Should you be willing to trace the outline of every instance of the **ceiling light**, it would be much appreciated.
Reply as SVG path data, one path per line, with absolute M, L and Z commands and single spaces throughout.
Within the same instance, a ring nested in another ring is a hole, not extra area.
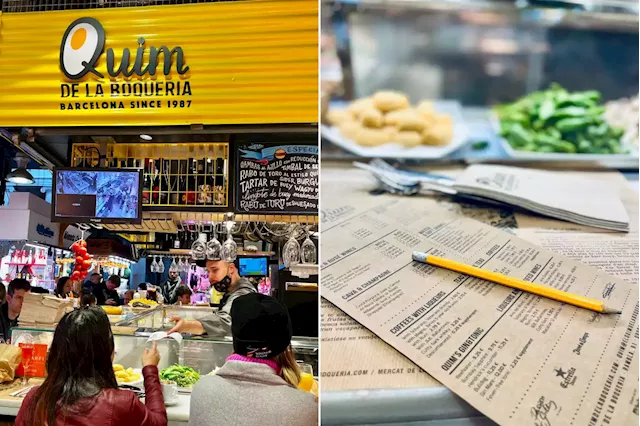
M 9 182 L 13 183 L 17 185 L 24 185 L 33 184 L 35 181 L 34 177 L 25 169 L 30 159 L 22 153 L 18 153 L 15 158 L 17 164 L 17 168 L 6 176 L 5 180 Z
M 153 139 L 152 136 L 151 136 L 147 134 L 142 134 L 141 133 L 140 138 L 146 141 L 151 141 Z

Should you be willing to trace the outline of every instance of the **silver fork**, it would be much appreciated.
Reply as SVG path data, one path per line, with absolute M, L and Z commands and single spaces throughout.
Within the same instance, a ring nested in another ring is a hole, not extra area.
M 433 191 L 451 196 L 455 201 L 469 202 L 484 205 L 513 208 L 511 205 L 490 199 L 482 197 L 458 192 L 454 187 L 455 181 L 449 177 L 416 172 L 414 177 L 414 172 L 409 172 L 399 171 L 382 160 L 375 160 L 368 164 L 354 162 L 354 166 L 370 172 L 381 187 L 383 189 L 388 192 L 401 195 L 414 195 L 419 193 L 427 195 L 433 195 Z
M 458 192 L 452 186 L 452 182 L 449 182 L 445 185 L 432 178 L 417 179 L 413 177 L 398 172 L 397 170 L 385 163 L 385 167 L 380 167 L 376 165 L 354 162 L 353 165 L 358 168 L 369 171 L 376 179 L 383 182 L 388 186 L 395 188 L 402 192 L 407 192 L 409 196 L 418 192 L 428 194 L 435 192 L 446 193 L 444 194 L 454 195 Z

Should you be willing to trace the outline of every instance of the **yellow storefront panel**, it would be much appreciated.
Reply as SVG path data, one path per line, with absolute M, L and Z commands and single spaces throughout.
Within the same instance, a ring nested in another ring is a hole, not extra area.
M 318 5 L 316 0 L 259 0 L 155 7 L 100 9 L 6 14 L 0 15 L 0 126 L 117 126 L 150 125 L 308 123 L 317 122 L 318 84 Z

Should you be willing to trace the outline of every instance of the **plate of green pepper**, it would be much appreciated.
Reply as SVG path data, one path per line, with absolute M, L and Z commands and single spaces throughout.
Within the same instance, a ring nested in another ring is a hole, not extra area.
M 625 130 L 608 124 L 604 117 L 605 107 L 601 103 L 601 94 L 596 91 L 570 92 L 555 83 L 549 89 L 532 93 L 510 104 L 500 105 L 493 108 L 493 126 L 501 137 L 505 149 L 510 156 L 515 158 L 557 160 L 582 158 L 588 160 L 609 159 L 613 157 L 638 158 L 638 152 L 635 147 L 629 146 L 621 140 Z

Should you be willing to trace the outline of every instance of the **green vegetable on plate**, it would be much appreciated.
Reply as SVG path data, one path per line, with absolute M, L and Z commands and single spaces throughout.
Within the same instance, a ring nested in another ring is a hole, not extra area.
M 532 93 L 511 104 L 497 106 L 493 110 L 500 120 L 500 133 L 514 150 L 545 153 L 615 154 L 625 153 L 621 141 L 625 130 L 608 125 L 603 116 L 605 108 L 599 104 L 601 97 L 598 91 L 571 92 L 554 83 L 549 89 Z
M 194 386 L 196 382 L 200 379 L 200 374 L 192 368 L 175 364 L 171 366 L 164 369 L 160 372 L 160 380 L 170 380 L 176 382 L 179 387 L 186 388 L 190 388 Z

